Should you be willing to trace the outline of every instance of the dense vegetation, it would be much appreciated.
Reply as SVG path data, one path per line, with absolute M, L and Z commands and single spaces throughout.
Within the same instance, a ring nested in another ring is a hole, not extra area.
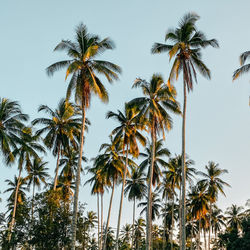
M 170 60 L 174 61 L 167 81 L 158 73 L 154 73 L 150 79 L 137 78 L 132 87 L 141 89 L 142 95 L 124 104 L 124 110 L 110 111 L 106 114 L 106 119 L 114 119 L 118 124 L 110 132 L 109 141 L 100 145 L 100 150 L 97 156 L 91 159 L 84 152 L 86 132 L 91 125 L 86 116 L 86 112 L 90 106 L 91 96 L 96 95 L 104 102 L 108 102 L 108 93 L 100 74 L 110 83 L 118 79 L 122 69 L 112 62 L 99 60 L 98 56 L 106 51 L 114 48 L 114 43 L 109 38 L 101 39 L 95 35 L 91 35 L 82 23 L 77 27 L 75 40 L 62 40 L 54 50 L 67 52 L 68 60 L 56 62 L 46 69 L 49 76 L 66 67 L 66 79 L 70 77 L 66 97 L 60 100 L 56 109 L 43 105 L 38 108 L 39 117 L 30 122 L 28 115 L 23 113 L 18 102 L 5 98 L 0 98 L 0 152 L 5 165 L 17 168 L 17 175 L 6 181 L 8 188 L 0 191 L 9 193 L 6 212 L 0 214 L 0 243 L 3 249 L 155 249 L 250 249 L 250 207 L 244 208 L 233 205 L 224 212 L 218 208 L 217 203 L 220 194 L 225 195 L 224 188 L 231 186 L 222 179 L 229 172 L 210 160 L 201 172 L 196 169 L 194 160 L 187 155 L 185 145 L 187 93 L 193 90 L 193 84 L 197 79 L 197 72 L 209 79 L 210 71 L 201 58 L 201 51 L 208 46 L 219 47 L 217 39 L 207 39 L 204 33 L 197 29 L 196 23 L 199 18 L 195 13 L 188 13 L 181 20 L 177 28 L 168 30 L 164 40 L 170 44 L 155 43 L 152 47 L 152 54 L 167 52 Z M 182 115 L 182 150 L 180 155 L 173 155 L 165 146 L 165 134 L 173 128 L 172 116 Z M 91 186 L 91 194 L 97 198 L 96 211 L 86 211 L 86 205 L 78 202 L 81 174 L 83 170 L 88 172 L 89 180 L 82 176 L 82 182 Z M 109 226 L 114 192 L 120 184 L 122 188 L 116 229 Z M 121 225 L 122 211 L 125 196 L 133 203 L 133 218 L 131 224 Z M 183 111 L 176 99 L 177 93 L 173 84 L 174 80 L 178 80 L 179 75 L 183 75 Z M 46 151 L 51 151 L 56 160 L 54 177 L 48 174 L 48 162 L 44 161 Z M 249 64 L 243 65 L 249 55 L 249 51 L 241 55 L 242 67 L 234 72 L 233 79 L 248 71 Z M 103 215 L 103 194 L 111 189 L 108 214 Z M 140 218 L 135 218 L 136 208 L 140 209 Z

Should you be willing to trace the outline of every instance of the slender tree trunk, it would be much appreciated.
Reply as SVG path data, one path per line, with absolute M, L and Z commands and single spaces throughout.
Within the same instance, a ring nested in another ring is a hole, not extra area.
M 101 238 L 100 236 L 101 242 L 101 248 L 102 250 L 103 240 L 103 193 L 101 193 Z
M 79 189 L 80 183 L 81 164 L 82 160 L 82 156 L 84 139 L 85 122 L 86 118 L 85 110 L 85 106 L 82 99 L 82 122 L 80 139 L 79 156 L 77 170 L 75 188 L 74 198 L 73 211 L 73 215 L 71 229 L 71 249 L 74 250 L 75 250 L 76 232 L 77 222 L 78 204 Z
M 32 212 L 31 219 L 32 217 L 32 222 L 33 224 L 33 220 L 34 208 L 34 202 L 35 188 L 35 183 L 33 180 L 33 187 L 32 200 Z
M 118 219 L 117 227 L 116 240 L 116 250 L 120 250 L 118 248 L 118 245 L 120 226 L 122 211 L 123 202 L 124 194 L 124 190 L 126 182 L 127 169 L 128 161 L 128 143 L 126 146 L 126 159 L 124 171 L 123 176 L 122 190 L 121 192 L 120 205 Z
M 115 185 L 115 181 L 113 181 L 112 193 L 111 194 L 109 207 L 107 220 L 105 234 L 103 245 L 103 249 L 106 250 L 106 244 L 108 233 L 109 224 L 111 212 L 112 203 L 114 191 Z
M 97 192 L 97 210 L 98 224 L 98 232 L 97 236 L 98 244 L 98 250 L 100 250 L 100 237 L 99 239 L 100 235 L 100 220 L 99 205 L 99 195 Z
M 164 216 L 163 221 L 163 249 L 166 249 L 166 215 L 162 215 Z M 166 209 L 166 204 L 165 207 Z
M 186 92 L 186 85 L 184 81 L 183 84 L 184 100 L 183 111 L 183 115 L 182 134 L 182 205 L 181 218 L 182 230 L 181 234 L 182 244 L 181 249 L 184 250 L 186 249 L 186 206 L 186 176 L 185 157 L 185 132 L 186 114 L 186 97 L 187 99 Z
M 155 143 L 156 139 L 155 130 L 155 120 L 153 115 L 152 127 L 151 134 L 152 146 L 152 150 L 151 157 L 152 157 L 150 166 L 149 170 L 149 174 L 148 193 L 147 211 L 146 224 L 146 250 L 151 250 L 151 241 L 152 237 L 151 233 L 152 229 L 152 186 L 153 170 L 155 158 Z
M 18 180 L 16 189 L 15 194 L 14 204 L 12 216 L 12 219 L 10 223 L 9 229 L 9 233 L 8 240 L 10 243 L 13 227 L 14 227 L 15 219 L 17 204 L 18 193 L 20 184 L 20 181 L 22 169 L 21 167 L 19 170 Z
M 180 186 L 179 201 L 179 236 L 180 234 L 179 243 L 180 249 L 183 249 L 181 248 L 182 244 L 182 236 L 181 238 L 182 232 L 182 220 L 181 218 L 182 214 L 181 210 L 182 212 L 182 201 L 181 197 L 182 193 L 181 194 L 182 187 Z
M 171 225 L 172 223 L 171 228 L 171 250 L 173 250 L 173 236 L 174 222 L 174 197 L 172 201 L 171 216 Z
M 135 208 L 136 200 L 134 196 L 133 209 L 133 220 L 132 231 L 133 229 L 132 234 L 132 249 L 134 249 L 134 244 L 135 230 Z
M 198 238 L 198 248 L 196 249 L 200 249 L 200 241 L 201 227 L 201 219 L 199 215 L 199 225 Z
M 61 150 L 61 146 L 59 143 L 59 146 L 57 158 L 56 170 L 55 173 L 56 171 L 55 175 L 54 182 L 53 190 L 55 191 L 56 190 L 58 175 L 59 168 L 60 156 Z
M 205 250 L 207 250 L 207 244 L 206 237 L 206 233 L 205 228 L 203 229 L 204 235 L 204 244 Z
M 191 250 L 193 250 L 193 239 L 194 235 L 193 228 L 194 227 L 193 224 L 193 219 L 191 222 Z
M 210 246 L 211 236 L 211 219 L 212 209 L 212 205 L 210 201 L 209 208 L 209 230 L 208 245 L 208 250 L 210 250 Z

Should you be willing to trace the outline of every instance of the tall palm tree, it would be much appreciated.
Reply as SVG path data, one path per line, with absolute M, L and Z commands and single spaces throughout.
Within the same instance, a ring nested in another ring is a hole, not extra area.
M 57 161 L 55 171 L 55 175 L 54 179 L 53 190 L 56 190 L 58 175 L 60 159 L 63 152 L 66 151 L 70 144 L 76 148 L 77 148 L 77 141 L 80 135 L 81 124 L 81 120 L 79 117 L 79 113 L 74 105 L 68 102 L 63 99 L 61 99 L 56 110 L 53 110 L 46 105 L 41 105 L 37 111 L 44 111 L 48 116 L 48 118 L 38 118 L 33 120 L 32 124 L 35 125 L 40 124 L 44 126 L 36 132 L 40 135 L 42 134 L 46 134 L 44 138 L 44 142 L 47 147 L 52 150 L 53 155 L 57 157 Z
M 24 166 L 28 173 L 29 172 L 32 165 L 32 159 L 39 158 L 38 153 L 45 153 L 45 151 L 44 147 L 39 144 L 40 136 L 38 135 L 33 135 L 32 133 L 32 129 L 29 127 L 25 127 L 22 131 L 22 133 L 18 141 L 19 146 L 13 151 L 13 156 L 17 159 L 19 172 L 18 179 L 14 202 L 14 206 L 11 223 L 10 224 L 9 232 L 10 232 L 9 236 L 9 240 L 11 239 L 11 235 L 15 220 L 16 209 L 17 203 L 19 186 L 23 169 Z M 12 161 L 10 156 L 7 160 L 8 164 Z
M 153 170 L 152 185 L 154 186 L 159 183 L 160 183 L 160 178 L 162 175 L 162 168 L 163 170 L 167 166 L 167 162 L 163 159 L 170 156 L 170 153 L 168 149 L 164 147 L 163 143 L 164 143 L 162 139 L 155 141 L 154 163 Z M 145 149 L 145 153 L 140 153 L 141 157 L 145 158 L 141 163 L 139 166 L 141 170 L 142 171 L 144 171 L 147 167 L 147 178 L 149 178 L 149 170 L 148 166 L 152 165 L 151 164 L 152 156 L 152 143 L 151 145 L 148 141 L 148 145 Z
M 137 78 L 133 86 L 141 88 L 144 94 L 144 97 L 136 98 L 129 102 L 132 107 L 136 107 L 140 110 L 140 114 L 147 122 L 148 126 L 151 136 L 152 152 L 151 157 L 152 157 L 151 164 L 149 168 L 148 197 L 147 222 L 147 229 L 146 246 L 147 250 L 151 250 L 151 232 L 152 222 L 151 218 L 152 214 L 152 185 L 155 157 L 155 153 L 156 137 L 161 131 L 165 136 L 165 130 L 170 130 L 172 126 L 172 120 L 167 110 L 178 114 L 180 113 L 178 104 L 175 99 L 176 93 L 174 88 L 169 88 L 164 82 L 162 76 L 158 74 L 154 74 L 148 83 L 146 80 L 138 79 Z
M 0 98 L 0 152 L 6 157 L 4 158 L 9 158 L 9 160 L 13 162 L 14 161 L 14 157 L 12 153 L 12 149 L 16 148 L 16 137 L 19 137 L 20 132 L 24 126 L 23 122 L 28 120 L 28 115 L 22 113 L 20 106 L 17 102 L 8 100 L 9 99 L 4 98 Z
M 249 72 L 250 68 L 250 64 L 245 64 L 245 63 L 250 57 L 250 51 L 247 51 L 243 52 L 240 56 L 240 63 L 241 67 L 234 71 L 233 76 L 233 80 L 235 80 L 240 76 L 245 73 Z
M 195 186 L 191 187 L 191 189 L 189 195 L 188 193 L 190 206 L 192 217 L 199 221 L 198 243 L 198 247 L 200 247 L 200 243 L 201 223 L 201 219 L 205 217 L 209 210 L 209 202 L 210 198 L 207 192 L 207 188 L 204 182 L 198 182 Z
M 37 188 L 40 189 L 42 183 L 46 184 L 46 178 L 50 177 L 49 176 L 48 172 L 48 168 L 46 168 L 46 166 L 48 162 L 43 162 L 41 158 L 34 158 L 30 167 L 28 175 L 26 178 L 28 181 L 28 187 L 33 186 L 32 191 L 32 208 L 31 217 L 33 222 L 34 199 L 35 193 L 35 187 L 39 187 Z
M 126 180 L 126 186 L 124 192 L 126 196 L 128 193 L 128 201 L 133 200 L 133 218 L 132 231 L 133 229 L 132 236 L 132 245 L 134 241 L 135 223 L 135 210 L 136 200 L 140 200 L 139 201 L 145 197 L 147 189 L 147 187 L 145 183 L 146 179 L 143 172 L 138 168 L 133 168 L 132 170 L 131 177 Z
M 76 34 L 75 41 L 73 42 L 69 40 L 63 40 L 56 46 L 55 51 L 59 51 L 64 50 L 70 58 L 69 60 L 60 61 L 53 64 L 48 67 L 47 70 L 48 75 L 53 75 L 55 71 L 63 68 L 67 68 L 66 73 L 66 80 L 69 75 L 73 75 L 72 76 L 68 86 L 67 94 L 67 98 L 69 98 L 72 92 L 75 91 L 75 99 L 80 105 L 82 113 L 82 121 L 79 152 L 79 158 L 77 172 L 76 187 L 74 197 L 74 203 L 72 225 L 72 249 L 75 249 L 76 226 L 78 205 L 78 200 L 80 180 L 80 175 L 81 163 L 83 147 L 86 116 L 86 109 L 88 109 L 90 105 L 91 95 L 96 94 L 102 101 L 107 102 L 108 100 L 108 93 L 101 81 L 97 75 L 102 75 L 110 82 L 118 79 L 118 75 L 121 71 L 120 67 L 108 61 L 101 60 L 97 60 L 96 57 L 107 50 L 114 48 L 114 44 L 108 37 L 102 40 L 96 35 L 89 34 L 85 25 L 81 24 L 76 29 Z
M 235 229 L 240 230 L 242 227 L 242 220 L 244 216 L 243 209 L 243 207 L 232 204 L 232 206 L 227 208 L 226 213 L 227 224 L 230 229 Z
M 152 192 L 152 221 L 154 221 L 158 216 L 159 218 L 160 213 L 161 205 L 162 202 L 158 194 L 159 193 Z M 144 212 L 147 213 L 148 205 L 147 206 L 147 201 L 143 202 L 140 202 L 138 205 L 138 207 L 142 207 L 142 209 L 140 213 L 141 216 Z
M 169 29 L 165 36 L 165 42 L 170 41 L 173 43 L 169 44 L 155 43 L 151 50 L 153 54 L 165 52 L 168 52 L 170 60 L 174 57 L 174 62 L 172 68 L 170 72 L 169 81 L 169 85 L 174 78 L 178 81 L 178 77 L 181 72 L 183 73 L 183 93 L 184 98 L 183 111 L 182 136 L 182 214 L 181 219 L 182 223 L 182 236 L 181 234 L 182 244 L 181 249 L 185 249 L 185 222 L 186 218 L 185 205 L 185 191 L 186 193 L 185 169 L 184 165 L 186 152 L 185 147 L 185 135 L 186 113 L 186 101 L 187 97 L 186 92 L 186 88 L 189 91 L 193 89 L 193 79 L 197 81 L 196 77 L 196 73 L 197 69 L 205 78 L 210 78 L 210 71 L 204 63 L 201 58 L 201 48 L 204 48 L 208 46 L 217 47 L 219 46 L 217 40 L 214 39 L 208 40 L 207 39 L 203 32 L 202 32 L 197 29 L 195 24 L 199 17 L 196 13 L 187 13 L 181 20 L 178 27 L 175 29 Z
M 205 178 L 200 181 L 204 182 L 207 187 L 207 191 L 210 198 L 209 207 L 209 232 L 208 245 L 208 249 L 210 250 L 210 243 L 211 227 L 211 223 L 212 205 L 217 201 L 218 197 L 219 192 L 225 196 L 224 189 L 223 191 L 224 186 L 230 187 L 231 186 L 220 178 L 220 177 L 223 173 L 224 174 L 229 172 L 225 169 L 223 169 L 219 168 L 219 164 L 215 164 L 215 163 L 210 161 L 207 166 L 205 166 L 207 173 L 200 172 L 198 173 L 204 177 Z
M 125 103 L 124 113 L 118 109 L 118 114 L 111 111 L 107 113 L 107 118 L 114 118 L 120 125 L 114 129 L 111 134 L 115 136 L 113 141 L 121 144 L 123 151 L 123 155 L 126 155 L 125 166 L 123 176 L 120 204 L 118 219 L 117 225 L 116 242 L 116 250 L 118 250 L 118 243 L 120 228 L 120 224 L 122 212 L 122 208 L 124 195 L 124 191 L 127 173 L 128 159 L 128 153 L 135 157 L 139 157 L 139 148 L 137 142 L 138 140 L 144 147 L 146 143 L 145 137 L 138 131 L 144 129 L 145 125 L 140 118 L 139 114 L 140 114 L 138 109 L 132 108 L 127 104 Z

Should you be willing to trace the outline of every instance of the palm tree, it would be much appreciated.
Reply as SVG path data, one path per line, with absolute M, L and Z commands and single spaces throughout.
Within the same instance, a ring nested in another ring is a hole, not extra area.
M 200 243 L 201 223 L 201 219 L 205 217 L 209 210 L 209 202 L 210 198 L 207 192 L 207 187 L 204 182 L 198 182 L 195 186 L 191 187 L 191 189 L 189 195 L 188 193 L 190 206 L 192 217 L 199 221 L 199 225 L 198 242 L 198 247 L 200 247 Z
M 241 67 L 234 71 L 233 76 L 233 80 L 235 80 L 240 76 L 243 74 L 247 73 L 250 69 L 250 64 L 245 64 L 246 60 L 249 59 L 250 55 L 250 51 L 247 51 L 243 52 L 240 56 L 240 63 Z
M 21 110 L 20 106 L 17 102 L 8 100 L 9 99 L 4 98 L 0 98 L 0 142 L 1 146 L 0 150 L 2 154 L 12 162 L 14 161 L 14 157 L 12 153 L 12 149 L 16 148 L 16 144 L 17 142 L 15 138 L 19 136 L 20 132 L 24 126 L 22 122 L 28 120 L 28 115 L 23 114 Z
M 169 88 L 164 82 L 162 76 L 158 74 L 154 74 L 150 80 L 150 82 L 141 79 L 137 79 L 132 87 L 140 87 L 144 93 L 144 97 L 136 98 L 130 102 L 130 106 L 139 108 L 141 117 L 147 121 L 148 129 L 150 131 L 151 135 L 152 152 L 151 155 L 151 164 L 149 167 L 148 198 L 147 221 L 147 229 L 146 246 L 147 250 L 151 250 L 151 232 L 152 222 L 151 218 L 152 214 L 152 199 L 151 195 L 152 191 L 152 185 L 155 157 L 155 153 L 156 137 L 157 133 L 163 132 L 163 138 L 165 134 L 165 129 L 170 130 L 172 126 L 172 119 L 166 110 L 179 114 L 179 106 L 175 99 L 176 93 L 174 88 Z
M 122 242 L 123 244 L 124 245 L 129 248 L 130 248 L 131 231 L 131 227 L 132 229 L 131 225 L 126 223 L 123 227 L 121 231 Z
M 63 40 L 56 46 L 55 51 L 59 51 L 64 50 L 71 59 L 57 62 L 49 66 L 47 70 L 48 75 L 53 75 L 55 71 L 63 68 L 67 68 L 66 75 L 66 80 L 69 75 L 73 75 L 72 76 L 68 86 L 67 95 L 67 100 L 70 96 L 72 91 L 75 90 L 75 101 L 80 103 L 82 114 L 82 121 L 79 152 L 79 158 L 77 172 L 76 187 L 74 197 L 74 203 L 72 225 L 72 249 L 75 249 L 76 226 L 78 205 L 78 200 L 80 180 L 80 175 L 81 163 L 83 147 L 86 116 L 86 110 L 90 105 L 91 96 L 93 93 L 98 95 L 98 96 L 102 101 L 107 102 L 108 100 L 108 93 L 101 81 L 96 74 L 104 75 L 109 82 L 111 82 L 118 79 L 118 75 L 121 71 L 120 67 L 110 62 L 102 60 L 97 60 L 96 57 L 105 51 L 114 48 L 114 44 L 108 37 L 102 40 L 96 35 L 89 34 L 85 25 L 81 23 L 76 29 L 76 38 L 75 42 L 68 40 Z
M 158 216 L 159 218 L 161 206 L 162 200 L 158 197 L 160 196 L 156 193 L 152 192 L 152 221 L 154 221 Z M 140 202 L 138 205 L 138 207 L 142 207 L 143 208 L 140 213 L 141 216 L 144 212 L 147 213 L 148 205 L 147 206 L 147 201 L 145 202 Z
M 217 40 L 214 39 L 208 40 L 207 39 L 203 32 L 199 31 L 196 27 L 195 24 L 199 17 L 196 13 L 188 13 L 180 20 L 178 28 L 168 30 L 165 36 L 165 41 L 171 41 L 173 44 L 167 44 L 155 43 L 152 48 L 152 52 L 153 54 L 165 52 L 168 52 L 170 60 L 174 57 L 174 62 L 172 68 L 170 72 L 169 81 L 169 86 L 174 78 L 178 79 L 179 74 L 182 72 L 183 74 L 183 89 L 184 97 L 183 112 L 182 135 L 182 214 L 181 218 L 182 232 L 181 238 L 182 240 L 182 244 L 181 249 L 185 249 L 185 222 L 186 218 L 185 203 L 186 182 L 185 177 L 186 177 L 184 164 L 186 152 L 185 147 L 185 135 L 186 113 L 186 88 L 189 91 L 193 89 L 193 79 L 197 80 L 196 77 L 196 69 L 206 78 L 210 78 L 210 71 L 207 67 L 203 62 L 201 58 L 201 48 L 204 48 L 208 46 L 217 47 L 219 46 Z
M 21 178 L 23 168 L 24 166 L 28 173 L 29 172 L 31 168 L 32 164 L 32 159 L 39 158 L 38 153 L 38 152 L 43 153 L 45 153 L 45 149 L 39 144 L 40 136 L 38 135 L 33 135 L 32 133 L 32 129 L 29 127 L 25 127 L 22 131 L 20 138 L 18 138 L 18 142 L 19 146 L 13 151 L 13 156 L 17 159 L 18 163 L 18 167 L 19 171 L 18 180 L 15 196 L 14 202 L 14 206 L 11 223 L 10 224 L 10 228 L 9 241 L 11 237 L 11 233 L 15 222 L 15 217 L 17 202 L 19 186 Z M 8 158 L 7 161 L 9 163 L 11 162 L 11 158 Z
M 29 188 L 32 184 L 33 185 L 32 198 L 32 210 L 31 217 L 33 222 L 34 199 L 35 193 L 35 187 L 39 187 L 37 188 L 40 189 L 42 183 L 46 184 L 46 178 L 49 177 L 48 170 L 49 169 L 44 166 L 46 166 L 48 162 L 43 162 L 41 158 L 34 158 L 29 170 L 28 176 L 26 178 L 28 181 L 28 186 Z
M 159 183 L 160 183 L 160 178 L 162 175 L 162 169 L 166 169 L 164 168 L 167 166 L 167 162 L 163 159 L 170 156 L 170 153 L 168 149 L 163 147 L 163 141 L 162 139 L 155 141 L 154 163 L 153 170 L 152 185 L 154 186 Z M 148 145 L 145 149 L 145 153 L 140 153 L 140 156 L 146 159 L 144 160 L 143 160 L 139 166 L 142 172 L 143 171 L 147 168 L 147 167 L 151 165 L 152 153 L 152 144 L 148 143 Z M 147 178 L 149 178 L 149 167 L 148 169 Z
M 50 149 L 51 149 L 54 156 L 57 156 L 57 161 L 55 171 L 55 175 L 54 179 L 53 190 L 55 190 L 57 185 L 58 174 L 59 168 L 60 158 L 63 152 L 67 150 L 71 143 L 77 149 L 77 143 L 79 135 L 80 137 L 81 120 L 78 115 L 79 113 L 74 105 L 68 102 L 63 99 L 61 99 L 56 110 L 54 111 L 46 105 L 41 105 L 37 111 L 44 111 L 50 118 L 38 118 L 32 121 L 32 125 L 40 124 L 44 126 L 44 127 L 38 130 L 36 134 L 42 135 L 40 134 L 46 133 L 44 140 L 45 145 Z
M 138 218 L 135 222 L 135 237 L 134 241 L 135 249 L 138 250 L 139 250 L 142 244 L 143 239 L 144 235 L 144 227 L 146 226 L 145 221 L 143 218 Z
M 228 208 L 227 207 L 226 214 L 227 223 L 230 229 L 235 229 L 240 230 L 242 227 L 242 220 L 244 216 L 243 209 L 243 207 L 232 204 L 232 206 Z
M 144 147 L 146 143 L 145 137 L 138 131 L 144 129 L 145 125 L 142 122 L 140 118 L 138 109 L 133 108 L 129 107 L 129 105 L 125 103 L 124 114 L 119 109 L 117 114 L 111 111 L 107 113 L 107 118 L 113 118 L 119 122 L 119 126 L 114 129 L 111 134 L 115 135 L 114 140 L 115 143 L 120 143 L 123 151 L 123 155 L 126 155 L 125 166 L 123 176 L 121 195 L 119 212 L 117 225 L 116 242 L 116 249 L 118 250 L 118 243 L 122 210 L 123 201 L 125 184 L 126 180 L 127 173 L 128 159 L 128 154 L 132 154 L 135 158 L 139 156 L 139 148 L 137 142 L 138 140 Z
M 132 238 L 132 245 L 134 241 L 135 223 L 135 210 L 136 200 L 141 200 L 146 194 L 147 187 L 145 184 L 146 178 L 144 177 L 144 173 L 138 168 L 133 168 L 132 170 L 131 177 L 126 180 L 126 186 L 124 192 L 126 196 L 128 193 L 128 201 L 133 200 L 133 218 L 132 231 L 133 229 Z
M 212 205 L 217 201 L 218 197 L 219 192 L 220 193 L 226 196 L 224 192 L 223 187 L 226 186 L 230 187 L 230 185 L 222 180 L 220 177 L 223 174 L 229 172 L 225 169 L 223 169 L 219 168 L 219 165 L 214 163 L 215 162 L 209 162 L 207 166 L 205 166 L 207 173 L 199 172 L 205 179 L 204 179 L 200 181 L 204 182 L 207 187 L 207 191 L 209 195 L 210 199 L 209 206 L 209 230 L 208 249 L 210 250 L 210 243 L 211 227 L 211 223 Z

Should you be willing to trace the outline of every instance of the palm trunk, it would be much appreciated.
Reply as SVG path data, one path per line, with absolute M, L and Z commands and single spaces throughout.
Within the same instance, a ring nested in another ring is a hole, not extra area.
M 199 215 L 199 225 L 198 238 L 198 248 L 196 249 L 200 249 L 200 241 L 201 227 L 201 219 Z
M 100 237 L 99 239 L 100 235 L 100 221 L 99 206 L 99 195 L 97 192 L 97 210 L 98 224 L 98 232 L 97 236 L 98 242 L 98 250 L 100 250 Z
M 14 227 L 15 219 L 17 204 L 18 193 L 20 184 L 20 181 L 22 169 L 21 167 L 19 170 L 19 173 L 17 185 L 15 193 L 14 205 L 13 209 L 12 218 L 9 228 L 9 233 L 8 240 L 10 243 L 13 227 Z
M 61 145 L 59 144 L 58 152 L 57 161 L 56 168 L 56 172 L 54 180 L 54 184 L 53 188 L 54 192 L 56 189 L 58 176 L 59 166 L 61 149 Z
M 133 220 L 132 231 L 133 229 L 132 234 L 132 249 L 134 249 L 133 244 L 134 244 L 135 230 L 135 208 L 136 200 L 134 196 L 133 209 Z
M 163 223 L 163 249 L 166 249 L 166 215 L 162 215 L 164 216 Z M 166 209 L 166 204 L 165 207 Z
M 204 244 L 205 250 L 207 250 L 207 244 L 206 237 L 206 233 L 205 228 L 203 229 L 204 235 Z
M 151 132 L 152 146 L 152 151 L 151 155 L 152 157 L 149 172 L 148 194 L 147 210 L 146 233 L 146 250 L 151 250 L 151 241 L 152 235 L 151 237 L 152 223 L 152 186 L 153 170 L 155 158 L 155 143 L 156 139 L 155 130 L 155 120 L 153 116 L 152 128 Z
M 174 223 L 174 197 L 172 201 L 171 216 L 171 225 L 172 223 L 171 228 L 171 250 L 173 250 L 173 237 Z
M 110 218 L 111 212 L 112 203 L 114 191 L 115 185 L 115 181 L 113 180 L 112 192 L 111 194 L 109 207 L 107 220 L 105 234 L 103 245 L 103 249 L 106 250 L 106 244 L 108 232 Z
M 86 118 L 85 110 L 85 106 L 82 99 L 82 123 L 80 139 L 79 156 L 77 169 L 76 180 L 76 184 L 74 196 L 73 215 L 71 229 L 71 249 L 74 250 L 75 250 L 76 233 L 77 221 L 78 203 L 79 190 L 80 182 L 81 165 L 82 159 L 82 155 L 84 139 L 85 122 Z
M 34 201 L 35 187 L 35 182 L 33 182 L 33 187 L 32 200 L 32 212 L 31 219 L 32 217 L 32 222 L 33 224 L 33 220 L 34 208 Z
M 182 203 L 181 194 L 182 190 L 181 192 L 182 189 L 180 185 L 179 200 L 179 236 L 180 234 L 179 242 L 180 248 L 181 250 L 182 242 L 182 237 L 181 239 L 182 231 L 182 221 L 181 217 L 182 213 L 181 210 L 182 212 Z
M 186 227 L 185 229 L 186 223 L 186 176 L 185 157 L 185 132 L 186 114 L 186 85 L 184 81 L 183 86 L 184 96 L 183 115 L 182 134 L 182 198 L 181 223 L 182 229 L 181 234 L 182 244 L 181 249 L 184 250 L 186 249 Z
M 209 212 L 209 229 L 208 244 L 208 250 L 210 250 L 210 246 L 211 236 L 211 219 L 212 209 L 212 205 L 210 201 Z
M 121 219 L 122 209 L 124 194 L 124 190 L 126 182 L 127 169 L 128 161 L 128 145 L 127 143 L 126 154 L 126 159 L 124 171 L 123 176 L 122 190 L 121 192 L 120 205 L 118 219 L 117 227 L 116 240 L 116 250 L 119 250 L 118 247 L 119 234 L 120 228 L 120 223 Z
M 192 220 L 191 223 L 191 250 L 193 250 L 193 239 L 194 235 L 193 228 L 193 220 L 191 219 Z
M 101 235 L 100 239 L 101 243 L 101 248 L 102 250 L 103 238 L 103 193 L 101 193 Z

